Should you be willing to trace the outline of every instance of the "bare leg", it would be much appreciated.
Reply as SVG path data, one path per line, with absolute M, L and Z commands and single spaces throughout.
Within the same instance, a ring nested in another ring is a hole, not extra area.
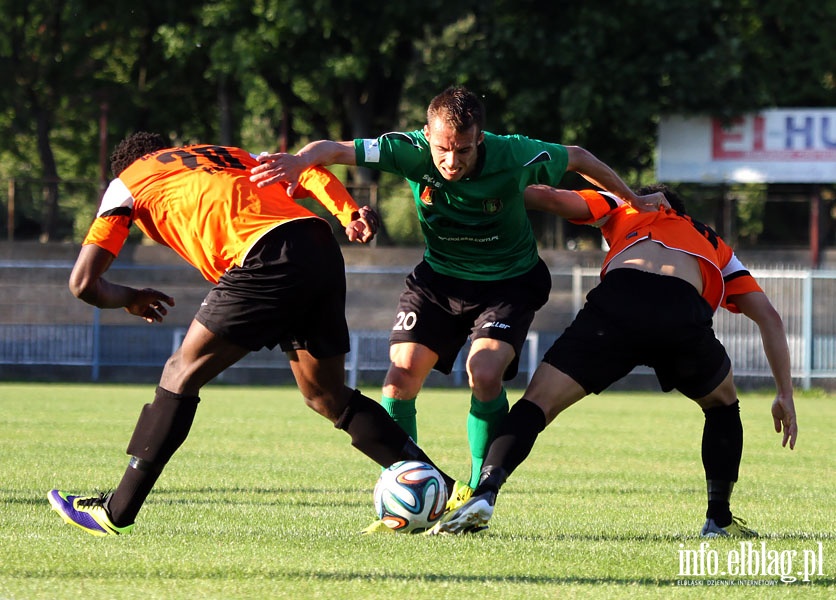
M 389 414 L 407 433 L 414 441 L 418 441 L 416 400 L 424 382 L 438 360 L 438 356 L 427 347 L 416 343 L 404 342 L 390 345 L 390 365 L 385 378 L 382 393 L 381 403 Z

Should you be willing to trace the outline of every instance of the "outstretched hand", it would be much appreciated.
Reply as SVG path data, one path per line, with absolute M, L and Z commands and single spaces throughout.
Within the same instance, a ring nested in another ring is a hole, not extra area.
M 143 288 L 145 289 L 135 290 L 132 300 L 124 307 L 127 312 L 140 317 L 149 323 L 162 322 L 164 317 L 169 312 L 163 303 L 174 306 L 175 302 L 174 298 L 167 295 L 162 292 L 149 288 Z
M 346 234 L 350 242 L 357 241 L 361 243 L 366 243 L 372 240 L 378 231 L 380 224 L 380 217 L 370 206 L 363 206 L 352 215 L 352 220 L 346 227 Z
M 637 196 L 636 200 L 631 203 L 632 207 L 640 212 L 654 212 L 664 208 L 671 208 L 670 204 L 662 192 L 657 192 L 650 194 L 641 196 Z
M 771 410 L 773 418 L 776 433 L 783 433 L 782 447 L 786 447 L 789 441 L 789 449 L 794 449 L 798 433 L 798 429 L 794 404 L 792 396 L 787 396 L 777 395 L 772 404 Z
M 251 169 L 250 181 L 256 183 L 259 188 L 276 183 L 283 182 L 288 182 L 287 194 L 292 197 L 298 185 L 299 176 L 309 165 L 297 155 L 284 153 L 272 153 L 262 152 L 257 158 L 260 164 Z

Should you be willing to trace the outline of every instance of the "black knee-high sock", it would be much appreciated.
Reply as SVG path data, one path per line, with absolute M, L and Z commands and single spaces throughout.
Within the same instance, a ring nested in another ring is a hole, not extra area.
M 335 427 L 345 431 L 350 435 L 353 446 L 384 468 L 396 462 L 404 460 L 417 460 L 431 464 L 438 469 L 445 481 L 448 491 L 452 489 L 454 480 L 440 469 L 392 418 L 380 404 L 362 394 L 359 390 L 355 390 L 345 410 L 335 423 Z
M 494 439 L 490 444 L 481 473 L 477 493 L 488 491 L 497 492 L 506 479 L 528 456 L 538 436 L 546 428 L 546 418 L 541 408 L 524 398 L 515 403 L 501 423 Z
M 146 404 L 142 411 L 127 449 L 127 453 L 131 455 L 129 464 L 118 486 L 108 499 L 107 508 L 115 526 L 123 526 L 133 523 L 140 509 L 169 459 L 185 440 L 192 425 L 199 401 L 199 397 L 180 395 L 158 387 L 152 404 Z
M 740 415 L 739 401 L 732 404 L 704 410 L 705 420 L 701 450 L 707 485 L 708 503 L 706 517 L 714 520 L 722 528 L 732 522 L 732 514 L 730 508 L 730 498 L 734 484 L 738 478 L 743 446 L 743 430 Z

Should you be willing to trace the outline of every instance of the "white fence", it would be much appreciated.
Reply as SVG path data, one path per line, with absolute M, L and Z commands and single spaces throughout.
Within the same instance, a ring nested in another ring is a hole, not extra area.
M 74 367 L 88 370 L 85 378 L 98 380 L 106 369 L 160 368 L 172 350 L 178 346 L 184 333 L 184 328 L 111 325 L 102 325 L 98 310 L 93 309 L 92 322 L 85 324 L 0 324 L 0 379 L 20 378 L 13 367 L 27 366 Z M 792 373 L 797 386 L 807 388 L 836 382 L 836 271 L 753 269 L 752 271 L 783 317 L 790 346 Z M 524 385 L 532 374 L 544 352 L 581 307 L 586 294 L 598 281 L 598 269 L 578 267 L 553 271 L 553 295 L 549 305 L 543 309 L 562 315 L 563 325 L 550 330 L 534 328 L 528 337 L 520 363 L 520 376 L 514 383 Z M 715 330 L 731 356 L 737 382 L 768 385 L 771 377 L 756 325 L 748 319 L 721 309 L 715 317 Z M 347 383 L 353 387 L 359 383 L 380 380 L 388 367 L 388 331 L 352 331 L 352 351 L 347 357 Z M 260 351 L 249 355 L 220 378 L 235 381 L 235 370 L 278 370 L 289 376 L 287 360 L 281 352 Z M 452 375 L 438 380 L 440 385 L 467 385 L 461 355 Z M 349 272 L 353 278 L 364 276 L 364 267 L 350 267 Z M 381 275 L 380 267 L 369 267 L 367 272 Z M 647 369 L 636 369 L 638 375 L 650 373 Z M 392 274 L 403 274 L 403 269 L 392 269 Z

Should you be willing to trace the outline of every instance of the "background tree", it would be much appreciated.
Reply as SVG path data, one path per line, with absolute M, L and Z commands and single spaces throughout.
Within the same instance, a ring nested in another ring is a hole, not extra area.
M 7 177 L 25 177 L 45 181 L 41 240 L 55 239 L 58 221 L 59 192 L 61 181 L 102 178 L 98 128 L 104 114 L 110 129 L 122 132 L 140 129 L 155 129 L 178 137 L 204 134 L 215 129 L 217 119 L 206 112 L 205 87 L 192 84 L 202 65 L 193 63 L 168 63 L 157 38 L 161 24 L 190 19 L 190 12 L 163 0 L 151 0 L 140 4 L 119 0 L 106 4 L 88 0 L 36 1 L 26 3 L 4 2 L 0 5 L 0 25 L 4 30 L 0 50 L 0 72 L 5 80 L 14 84 L 0 86 L 0 153 L 12 161 L 3 171 Z
M 242 145 L 255 151 L 280 148 L 294 151 L 310 139 L 368 137 L 390 130 L 421 127 L 428 99 L 450 84 L 464 84 L 485 96 L 489 129 L 588 147 L 632 183 L 652 178 L 658 120 L 667 113 L 702 114 L 730 118 L 743 112 L 781 106 L 834 106 L 836 49 L 830 38 L 836 27 L 836 0 L 794 5 L 783 0 L 607 0 L 535 2 L 531 0 L 463 0 L 454 6 L 431 0 L 420 3 L 372 3 L 347 0 L 207 0 L 179 3 L 163 0 L 96 2 L 89 0 L 34 0 L 24 4 L 0 0 L 0 179 L 27 177 L 47 182 L 42 221 L 44 238 L 55 237 L 59 182 L 101 178 L 98 123 L 107 115 L 105 144 L 110 147 L 129 132 L 145 128 L 168 134 L 173 142 L 210 141 Z M 381 179 L 386 193 L 403 194 L 403 185 Z M 62 199 L 60 207 L 89 214 L 90 208 Z M 396 202 L 405 219 L 415 218 L 407 203 Z M 353 169 L 351 175 L 367 181 L 372 174 Z
M 54 235 L 58 211 L 58 168 L 54 148 L 54 130 L 65 119 L 76 128 L 94 120 L 95 111 L 89 111 L 73 102 L 75 93 L 89 93 L 93 82 L 89 55 L 82 44 L 89 30 L 95 35 L 95 28 L 88 27 L 84 11 L 77 11 L 67 7 L 65 2 L 36 2 L 27 3 L 3 2 L 3 44 L 0 62 L 4 78 L 10 84 L 0 86 L 0 97 L 6 117 L 0 123 L 0 136 L 5 150 L 21 164 L 20 171 L 39 178 L 44 182 L 44 194 L 41 239 L 48 240 Z M 69 27 L 69 16 L 78 16 L 80 27 Z M 39 169 L 30 164 L 32 155 L 37 156 Z

